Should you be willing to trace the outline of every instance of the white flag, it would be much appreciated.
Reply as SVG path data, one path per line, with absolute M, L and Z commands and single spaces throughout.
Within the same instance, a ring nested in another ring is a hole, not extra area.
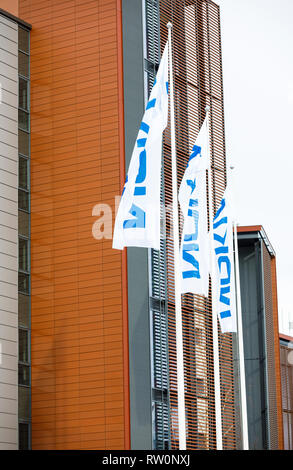
M 206 172 L 209 163 L 208 128 L 208 120 L 206 118 L 199 133 L 188 163 L 179 191 L 179 201 L 184 218 L 184 222 L 181 242 L 180 255 L 181 264 L 180 268 L 181 278 L 181 293 L 186 293 L 188 292 L 200 295 L 208 296 L 209 281 L 209 259 L 210 249 L 208 233 L 207 218 Z
M 113 242 L 113 248 L 122 250 L 126 246 L 133 246 L 160 249 L 160 196 L 161 174 L 162 134 L 167 125 L 168 115 L 168 44 L 167 42 L 161 61 L 153 88 L 143 118 L 132 155 L 125 184 L 115 222 Z
M 233 248 L 233 227 L 230 203 L 230 194 L 228 189 L 226 189 L 219 208 L 214 218 L 213 231 L 214 261 L 215 265 L 214 274 L 215 272 L 214 285 L 217 298 L 216 307 L 222 333 L 237 332 L 236 305 L 235 294 L 235 274 Z

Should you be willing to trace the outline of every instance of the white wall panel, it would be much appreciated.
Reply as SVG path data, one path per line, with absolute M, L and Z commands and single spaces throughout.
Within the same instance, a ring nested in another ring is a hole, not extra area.
M 5 25 L 7 26 L 11 29 L 15 31 L 17 31 L 18 27 L 16 23 L 14 22 L 13 22 L 5 17 L 1 15 L 0 16 L 0 21 L 3 25 L 4 27 Z
M 1 115 L 5 115 L 6 117 L 14 120 L 18 120 L 18 109 L 7 104 L 2 101 L 0 104 L 0 111 Z M 2 146 L 0 152 L 0 154 L 5 156 L 9 157 L 9 153 L 7 155 L 8 150 L 6 145 L 2 142 Z M 0 82 L 1 80 L 1 75 L 0 77 Z M 14 85 L 15 87 L 15 82 Z M 1 70 L 1 66 L 0 68 Z
M 0 352 L 0 449 L 17 449 L 18 445 L 18 239 L 17 235 L 18 225 L 18 24 L 0 15 L 0 82 L 1 86 L 0 115 Z
M 0 155 L 0 168 L 9 172 L 17 175 L 18 171 L 18 165 L 17 161 L 10 159 Z
M 13 134 L 18 134 L 18 123 L 16 120 L 2 116 L 0 114 L 0 129 L 6 130 L 7 131 L 15 133 Z

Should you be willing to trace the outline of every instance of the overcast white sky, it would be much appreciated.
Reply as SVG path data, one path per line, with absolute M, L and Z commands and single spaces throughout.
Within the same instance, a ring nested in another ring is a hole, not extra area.
M 293 288 L 293 212 L 292 208 L 293 192 L 293 0 L 215 0 L 221 8 L 222 43 L 227 157 L 235 166 L 234 174 L 238 220 L 241 225 L 263 225 L 268 237 L 276 252 L 277 262 L 280 327 L 281 332 L 289 334 L 288 319 L 293 323 L 293 304 L 292 300 Z

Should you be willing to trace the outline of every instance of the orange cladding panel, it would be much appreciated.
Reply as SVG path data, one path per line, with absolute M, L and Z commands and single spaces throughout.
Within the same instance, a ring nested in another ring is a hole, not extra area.
M 127 337 L 126 256 L 111 249 L 112 239 L 94 240 L 91 227 L 97 218 L 92 216 L 93 207 L 98 203 L 109 204 L 114 208 L 114 197 L 119 194 L 124 175 L 124 154 L 121 5 L 119 0 L 20 0 L 19 16 L 32 24 L 31 39 L 31 292 L 32 296 L 31 319 L 32 405 L 32 449 L 126 449 L 130 447 L 129 425 L 128 348 Z
M 0 8 L 17 17 L 18 15 L 18 0 L 0 0 Z

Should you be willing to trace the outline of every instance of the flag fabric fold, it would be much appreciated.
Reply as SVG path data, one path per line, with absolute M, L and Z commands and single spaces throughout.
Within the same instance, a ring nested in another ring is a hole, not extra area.
M 230 199 L 230 192 L 227 187 L 214 219 L 213 230 L 213 251 L 214 273 L 214 279 L 213 286 L 215 290 L 216 299 L 215 303 L 222 333 L 237 332 L 236 301 L 235 274 L 233 243 L 233 227 L 231 206 Z
M 125 184 L 115 222 L 113 241 L 113 248 L 122 250 L 126 246 L 142 247 L 160 249 L 160 196 L 161 174 L 162 134 L 167 125 L 168 115 L 168 42 L 165 47 L 155 81 L 140 127 L 132 155 Z
M 207 217 L 207 198 L 206 173 L 209 163 L 209 150 L 208 141 L 209 137 L 208 122 L 207 117 L 203 124 L 191 153 L 188 164 L 179 189 L 179 201 L 184 219 L 180 250 L 180 259 L 181 293 L 192 293 L 208 297 L 209 279 L 209 272 L 210 246 L 208 234 Z

